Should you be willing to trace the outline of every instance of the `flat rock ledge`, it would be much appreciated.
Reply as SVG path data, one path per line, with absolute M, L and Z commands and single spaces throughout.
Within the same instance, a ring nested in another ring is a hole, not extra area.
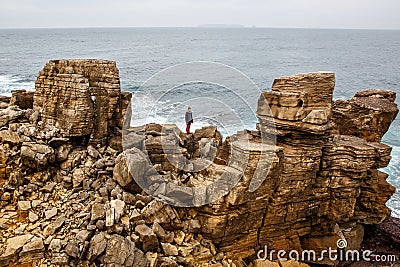
M 391 148 L 379 142 L 398 113 L 394 91 L 370 90 L 359 92 L 350 100 L 332 100 L 336 76 L 329 72 L 307 73 L 276 79 L 271 91 L 260 94 L 257 113 L 259 121 L 255 130 L 244 130 L 224 139 L 214 126 L 205 127 L 190 135 L 183 134 L 175 125 L 150 124 L 131 128 L 124 124 L 124 118 L 130 116 L 130 93 L 121 92 L 116 62 L 101 60 L 52 60 L 39 72 L 34 91 L 14 91 L 11 98 L 0 96 L 0 266 L 214 266 L 248 266 L 305 267 L 316 263 L 334 266 L 341 263 L 326 258 L 318 262 L 278 261 L 275 256 L 271 261 L 257 259 L 257 253 L 266 246 L 271 250 L 313 250 L 318 253 L 329 247 L 336 248 L 338 239 L 345 238 L 349 249 L 359 249 L 366 246 L 364 235 L 374 233 L 384 239 L 390 237 L 393 251 L 399 251 L 398 221 L 390 220 L 390 210 L 384 205 L 396 190 L 386 181 L 388 175 L 379 170 L 389 164 Z M 194 206 L 219 192 L 210 190 L 193 199 L 194 188 L 212 183 L 225 172 L 239 181 L 234 188 L 210 204 L 188 208 L 165 204 L 177 194 L 185 195 Z M 276 135 L 276 147 L 262 144 L 263 137 Z M 255 191 L 249 190 L 255 176 L 261 183 Z M 151 192 L 145 193 L 137 183 L 140 178 Z M 270 162 L 263 162 L 264 153 L 269 153 Z M 187 160 L 183 162 L 173 160 L 183 155 Z M 157 179 L 154 170 L 163 177 L 164 182 Z M 247 146 L 242 141 L 243 137 L 250 141 Z M 128 170 L 127 162 L 136 163 Z M 188 189 L 178 191 L 178 185 Z

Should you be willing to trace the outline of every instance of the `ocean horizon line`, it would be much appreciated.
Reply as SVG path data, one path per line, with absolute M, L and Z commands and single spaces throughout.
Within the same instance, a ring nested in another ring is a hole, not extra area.
M 237 26 L 229 24 L 212 24 L 208 25 L 183 26 L 77 26 L 69 27 L 71 26 L 53 27 L 0 27 L 0 30 L 60 30 L 83 29 L 180 29 L 178 28 L 187 29 L 233 29 L 231 30 L 240 29 L 265 29 L 288 30 L 338 30 L 361 31 L 400 31 L 400 28 L 352 28 L 330 27 L 283 27 L 257 26 L 237 25 Z

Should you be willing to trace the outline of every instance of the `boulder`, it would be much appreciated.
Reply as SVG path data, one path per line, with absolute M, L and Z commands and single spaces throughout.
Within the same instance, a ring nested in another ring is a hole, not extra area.
M 105 233 L 103 232 L 101 232 L 97 234 L 93 236 L 93 237 L 90 241 L 90 245 L 88 250 L 87 255 L 88 260 L 92 262 L 93 261 L 104 252 L 107 246 L 107 241 L 105 237 Z
M 179 256 L 177 247 L 169 243 L 161 243 L 161 246 L 165 255 L 168 256 Z
M 18 210 L 22 213 L 23 213 L 27 214 L 31 208 L 31 202 L 29 201 L 18 201 Z
M 114 210 L 114 218 L 117 223 L 121 218 L 125 211 L 125 207 L 126 205 L 124 201 L 117 199 L 115 200 L 111 200 L 110 203 L 111 208 Z
M 91 145 L 90 144 L 87 148 L 87 151 L 89 155 L 90 156 L 96 159 L 100 156 L 100 153 Z
M 112 235 L 108 241 L 104 258 L 104 261 L 107 266 L 115 266 L 115 265 L 128 267 L 129 266 L 139 266 L 135 264 L 135 243 L 131 241 L 129 237 L 125 238 L 119 235 Z
M 73 258 L 78 258 L 79 256 L 79 246 L 77 241 L 69 241 L 65 248 L 65 251 L 67 255 Z
M 30 242 L 24 245 L 20 253 L 19 254 L 19 262 L 26 263 L 33 262 L 34 260 L 38 260 L 43 258 L 45 249 L 42 238 L 38 237 L 33 237 Z
M 25 244 L 26 244 L 32 239 L 33 235 L 29 234 L 25 235 L 22 235 L 13 237 L 8 239 L 5 245 L 5 250 L 0 256 L 0 266 L 8 266 L 9 263 L 17 261 L 20 252 Z
M 8 143 L 13 145 L 20 144 L 22 141 L 18 133 L 15 132 L 10 130 L 4 130 L 0 131 L 0 142 L 4 144 L 4 143 Z
M 220 141 L 222 140 L 222 136 L 217 129 L 217 127 L 215 126 L 206 126 L 199 129 L 195 130 L 194 135 L 194 137 L 196 141 L 200 141 L 203 138 L 210 139 L 214 139 L 218 141 Z
M 24 142 L 22 145 L 20 155 L 21 153 L 21 158 L 35 163 L 37 167 L 41 168 L 46 167 L 49 163 L 53 163 L 55 160 L 55 154 L 54 149 L 47 145 L 43 144 L 32 143 L 28 142 Z
M 394 91 L 380 90 L 367 90 L 365 91 L 357 92 L 353 98 L 349 100 L 335 100 L 332 109 L 333 114 L 334 130 L 335 133 L 343 135 L 350 135 L 362 138 L 371 142 L 380 142 L 383 136 L 388 130 L 391 124 L 396 117 L 399 111 L 397 106 L 395 103 L 396 95 Z
M 45 219 L 48 220 L 52 218 L 57 215 L 58 211 L 59 210 L 55 207 L 54 207 L 50 209 L 45 211 Z
M 142 181 L 142 185 L 144 182 L 145 174 L 150 167 L 146 156 L 140 150 L 136 148 L 132 148 L 119 155 L 116 160 L 115 166 L 113 172 L 113 177 L 115 181 L 117 181 L 120 186 L 125 189 L 132 193 L 140 192 L 142 189 L 138 185 L 136 181 Z
M 175 224 L 179 224 L 180 222 L 179 216 L 176 210 L 172 207 L 164 203 L 157 200 L 152 200 L 142 211 L 141 215 L 145 222 L 149 224 L 156 222 L 162 225 L 168 225 L 171 227 L 175 226 L 173 225 Z
M 66 218 L 65 215 L 61 215 L 60 217 L 56 219 L 56 221 L 51 223 L 44 229 L 43 234 L 46 237 L 54 235 L 65 223 L 66 222 Z M 53 212 L 51 213 L 46 213 L 46 216 L 49 216 L 51 218 L 50 216 L 54 214 L 54 209 L 49 211 Z M 45 217 L 47 218 L 49 217 Z
M 11 97 L 2 95 L 1 97 L 0 95 L 0 108 L 3 109 L 7 108 L 10 105 Z
M 105 208 L 103 204 L 99 203 L 96 203 L 92 205 L 91 214 L 91 221 L 97 221 L 99 219 L 103 219 L 105 216 Z
M 150 228 L 144 224 L 140 224 L 142 225 L 138 225 L 135 227 L 135 231 L 138 235 L 140 239 L 140 242 L 142 242 L 142 246 L 144 251 L 155 251 L 159 247 L 159 243 L 156 235 L 151 228 Z
M 67 160 L 69 154 L 73 148 L 71 144 L 65 144 L 60 146 L 55 150 L 56 160 L 59 162 L 63 162 Z
M 3 127 L 11 122 L 20 121 L 24 121 L 28 122 L 29 118 L 29 114 L 28 111 L 22 110 L 19 107 L 15 106 L 9 106 L 5 109 L 1 109 L 0 112 L 0 127 Z
M 87 174 L 86 174 L 84 169 L 82 168 L 77 168 L 73 171 L 72 175 L 72 179 L 73 187 L 75 188 L 80 186 L 82 182 L 85 178 Z

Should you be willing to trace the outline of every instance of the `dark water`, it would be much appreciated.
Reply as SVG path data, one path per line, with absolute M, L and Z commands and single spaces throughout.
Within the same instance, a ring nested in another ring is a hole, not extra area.
M 195 61 L 211 61 L 230 65 L 247 75 L 263 90 L 270 89 L 274 77 L 314 71 L 332 71 L 336 73 L 337 83 L 334 98 L 351 98 L 356 91 L 367 89 L 388 89 L 400 92 L 400 31 L 330 30 L 270 29 L 246 28 L 238 29 L 190 28 L 136 28 L 134 29 L 68 29 L 0 30 L 0 93 L 8 93 L 13 89 L 34 89 L 33 82 L 38 72 L 48 59 L 71 58 L 95 58 L 116 60 L 120 71 L 122 90 L 136 91 L 141 84 L 152 76 L 165 68 L 181 63 Z M 390 182 L 400 190 L 400 142 L 399 138 L 400 124 L 397 118 L 383 141 L 394 147 L 391 165 L 384 170 L 390 174 Z M 400 191 L 387 203 L 394 211 L 394 215 L 400 216 Z M 168 112 L 175 107 L 176 103 L 166 100 L 159 110 L 158 115 Z M 254 117 L 244 113 L 244 124 L 249 128 L 254 128 Z M 135 106 L 141 107 L 153 104 L 151 99 L 142 98 L 136 100 Z M 209 95 L 220 93 L 216 87 L 208 87 Z M 235 99 L 227 97 L 231 107 L 235 105 Z M 139 122 L 142 115 L 139 107 L 137 118 Z M 189 94 L 196 92 L 189 88 L 185 92 Z M 198 126 L 207 122 L 198 121 Z M 163 121 L 167 118 L 154 118 Z

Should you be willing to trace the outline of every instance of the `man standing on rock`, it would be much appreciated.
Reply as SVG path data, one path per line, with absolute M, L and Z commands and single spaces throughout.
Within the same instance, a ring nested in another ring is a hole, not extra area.
M 191 107 L 188 107 L 188 109 L 185 115 L 186 127 L 186 133 L 189 134 L 190 134 L 190 129 L 191 125 L 193 122 L 193 116 L 191 111 Z

